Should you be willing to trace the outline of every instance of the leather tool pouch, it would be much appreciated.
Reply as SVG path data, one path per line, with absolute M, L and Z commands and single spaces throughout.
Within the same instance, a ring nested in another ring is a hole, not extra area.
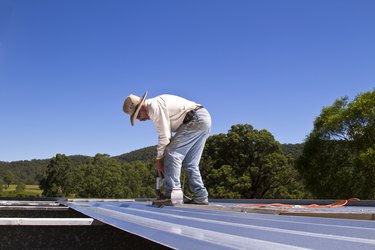
M 193 110 L 189 111 L 188 114 L 187 112 L 183 121 L 183 124 L 187 124 L 188 123 L 192 120 L 193 120 L 194 117 L 196 112 L 197 111 Z

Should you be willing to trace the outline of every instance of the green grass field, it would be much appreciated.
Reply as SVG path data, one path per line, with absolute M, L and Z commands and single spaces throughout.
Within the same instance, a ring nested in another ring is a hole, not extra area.
M 10 185 L 6 190 L 5 188 L 1 194 L 1 196 L 6 197 L 40 197 L 42 193 L 38 185 L 25 185 L 25 190 L 23 191 L 17 192 L 16 189 L 17 185 Z

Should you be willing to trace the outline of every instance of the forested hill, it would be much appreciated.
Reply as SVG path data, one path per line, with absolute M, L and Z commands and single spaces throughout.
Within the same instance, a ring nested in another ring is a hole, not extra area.
M 155 159 L 157 150 L 155 146 L 152 146 L 140 149 L 114 157 L 126 162 L 130 162 L 138 160 L 140 161 L 144 161 L 148 160 Z M 302 154 L 303 146 L 304 146 L 303 142 L 298 144 L 281 144 L 282 151 L 283 151 L 285 155 L 289 155 L 296 159 Z
M 302 153 L 304 145 L 304 143 L 301 143 L 297 144 L 283 144 L 281 145 L 283 153 L 286 155 L 290 155 L 291 156 L 295 159 L 297 159 Z
M 0 180 L 4 180 L 4 178 L 13 179 L 12 183 L 38 184 L 40 178 L 43 174 L 50 160 L 51 159 L 46 159 L 38 160 L 34 159 L 29 161 L 22 161 L 4 162 L 0 161 Z M 156 146 L 150 146 L 136 150 L 117 156 L 112 157 L 125 162 L 140 161 L 147 161 L 155 159 L 156 153 Z M 291 155 L 295 159 L 302 154 L 303 144 L 281 144 L 283 152 L 287 155 Z M 76 155 L 67 157 L 76 165 L 84 164 L 90 156 Z
M 23 183 L 26 184 L 39 184 L 38 182 L 40 178 L 46 169 L 50 159 L 36 159 L 28 161 L 29 160 L 20 161 L 4 162 L 0 161 L 0 181 L 6 178 L 11 179 L 13 184 Z M 85 163 L 90 156 L 74 155 L 69 157 L 73 163 L 77 165 Z
M 0 162 L 0 182 L 4 180 L 6 182 L 7 178 L 9 181 L 10 179 L 12 184 L 18 183 L 31 184 L 38 184 L 37 181 L 48 165 L 49 159 L 43 160 L 20 161 L 6 162 Z
M 153 159 L 157 158 L 156 157 L 156 153 L 157 151 L 156 146 L 151 146 L 147 147 L 133 151 L 117 156 L 114 157 L 126 162 L 139 161 L 145 161 Z

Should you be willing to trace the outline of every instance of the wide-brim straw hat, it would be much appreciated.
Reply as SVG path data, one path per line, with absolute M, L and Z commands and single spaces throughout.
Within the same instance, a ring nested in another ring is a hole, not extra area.
M 134 126 L 134 124 L 138 115 L 139 111 L 140 111 L 142 102 L 144 101 L 147 96 L 147 93 L 149 92 L 146 91 L 143 96 L 144 97 L 140 97 L 132 94 L 128 96 L 127 97 L 124 102 L 123 106 L 123 110 L 126 114 L 130 115 L 130 121 L 132 126 Z

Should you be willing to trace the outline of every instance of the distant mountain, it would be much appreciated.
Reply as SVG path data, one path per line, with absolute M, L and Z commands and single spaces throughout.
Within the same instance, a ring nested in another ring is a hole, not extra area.
M 117 156 L 114 157 L 126 162 L 139 161 L 145 161 L 149 160 L 156 159 L 157 147 L 155 146 L 150 146 L 140 149 L 136 150 Z
M 302 153 L 304 147 L 304 143 L 301 143 L 297 144 L 283 144 L 281 145 L 283 153 L 286 155 L 290 155 L 291 156 L 295 159 L 297 159 Z
M 2 179 L 6 176 L 11 177 L 13 184 L 21 182 L 25 184 L 38 184 L 37 181 L 46 168 L 48 164 L 49 160 L 45 160 L 18 161 L 8 162 L 0 162 L 0 178 Z
M 151 160 L 156 158 L 157 148 L 156 146 L 149 146 L 151 147 L 147 147 L 136 150 L 117 156 L 114 157 L 126 162 L 137 161 Z M 302 151 L 304 146 L 303 142 L 299 144 L 283 144 L 281 145 L 283 153 L 287 155 L 289 155 L 296 159 L 302 154 Z
M 39 180 L 45 171 L 51 159 L 37 159 L 39 160 L 33 159 L 35 160 L 30 160 L 6 162 L 0 162 L 0 179 L 3 179 L 5 176 L 10 174 L 13 180 L 13 183 L 35 184 L 39 184 Z M 76 165 L 82 164 L 86 162 L 89 156 L 77 155 L 68 156 L 72 162 Z

